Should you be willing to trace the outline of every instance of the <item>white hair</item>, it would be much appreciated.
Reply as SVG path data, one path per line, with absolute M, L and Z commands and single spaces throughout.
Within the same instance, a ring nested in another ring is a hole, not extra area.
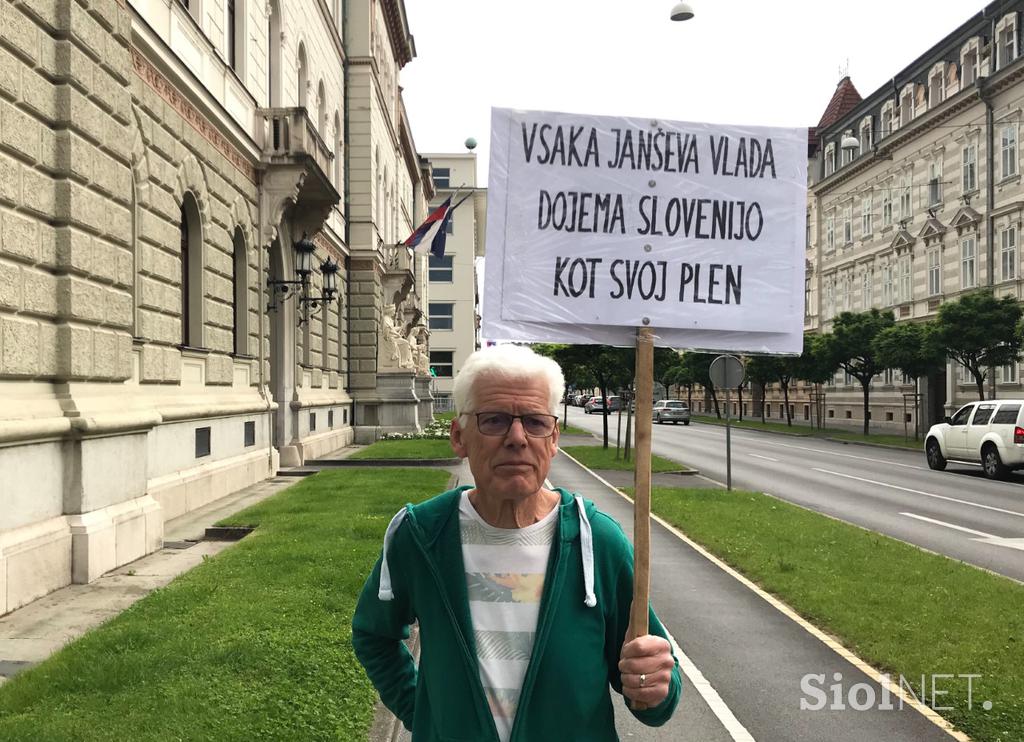
M 550 413 L 557 414 L 558 405 L 564 393 L 564 378 L 561 368 L 553 359 L 537 354 L 530 347 L 505 344 L 484 348 L 476 351 L 469 356 L 456 377 L 453 392 L 456 411 L 460 417 L 471 411 L 474 401 L 474 388 L 481 377 L 497 378 L 503 381 L 523 381 L 539 379 L 545 382 L 548 389 Z

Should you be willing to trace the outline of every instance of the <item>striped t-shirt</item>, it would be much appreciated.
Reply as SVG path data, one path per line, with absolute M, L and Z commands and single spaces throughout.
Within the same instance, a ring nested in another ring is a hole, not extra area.
M 486 523 L 471 504 L 468 493 L 464 491 L 460 505 L 460 532 L 469 603 L 481 680 L 501 741 L 507 742 L 511 733 L 523 681 L 531 657 L 548 559 L 555 532 L 557 506 L 539 522 L 520 529 L 497 528 Z

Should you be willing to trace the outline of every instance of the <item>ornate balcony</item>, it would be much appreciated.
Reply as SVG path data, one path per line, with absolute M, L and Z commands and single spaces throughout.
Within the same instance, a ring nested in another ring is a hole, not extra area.
M 290 108 L 267 108 L 258 110 L 263 119 L 261 148 L 264 173 L 261 194 L 263 200 L 264 236 L 269 242 L 276 235 L 277 227 L 286 208 L 293 206 L 292 219 L 296 229 L 311 234 L 318 232 L 329 215 L 332 207 L 339 203 L 341 198 L 331 179 L 334 155 L 317 132 L 304 107 Z

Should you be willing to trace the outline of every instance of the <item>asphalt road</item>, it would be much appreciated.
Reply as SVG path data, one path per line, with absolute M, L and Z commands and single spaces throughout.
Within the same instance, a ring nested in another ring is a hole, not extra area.
M 935 472 L 927 468 L 923 452 L 906 451 L 750 431 L 732 428 L 732 487 L 761 491 L 808 508 L 1024 582 L 1024 476 L 1014 473 L 1008 481 L 996 482 L 985 479 L 979 467 L 951 463 L 945 472 Z M 652 452 L 697 467 L 703 475 L 720 482 L 726 481 L 725 427 L 696 423 L 689 425 L 654 425 Z M 569 423 L 599 434 L 602 424 L 601 417 L 569 407 Z M 614 440 L 616 415 L 609 416 L 609 429 Z

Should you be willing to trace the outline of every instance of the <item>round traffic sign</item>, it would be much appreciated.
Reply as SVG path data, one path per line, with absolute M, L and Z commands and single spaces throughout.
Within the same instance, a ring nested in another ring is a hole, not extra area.
M 709 374 L 712 382 L 717 388 L 737 388 L 742 384 L 745 376 L 743 363 L 735 356 L 731 355 L 720 355 L 711 362 Z

